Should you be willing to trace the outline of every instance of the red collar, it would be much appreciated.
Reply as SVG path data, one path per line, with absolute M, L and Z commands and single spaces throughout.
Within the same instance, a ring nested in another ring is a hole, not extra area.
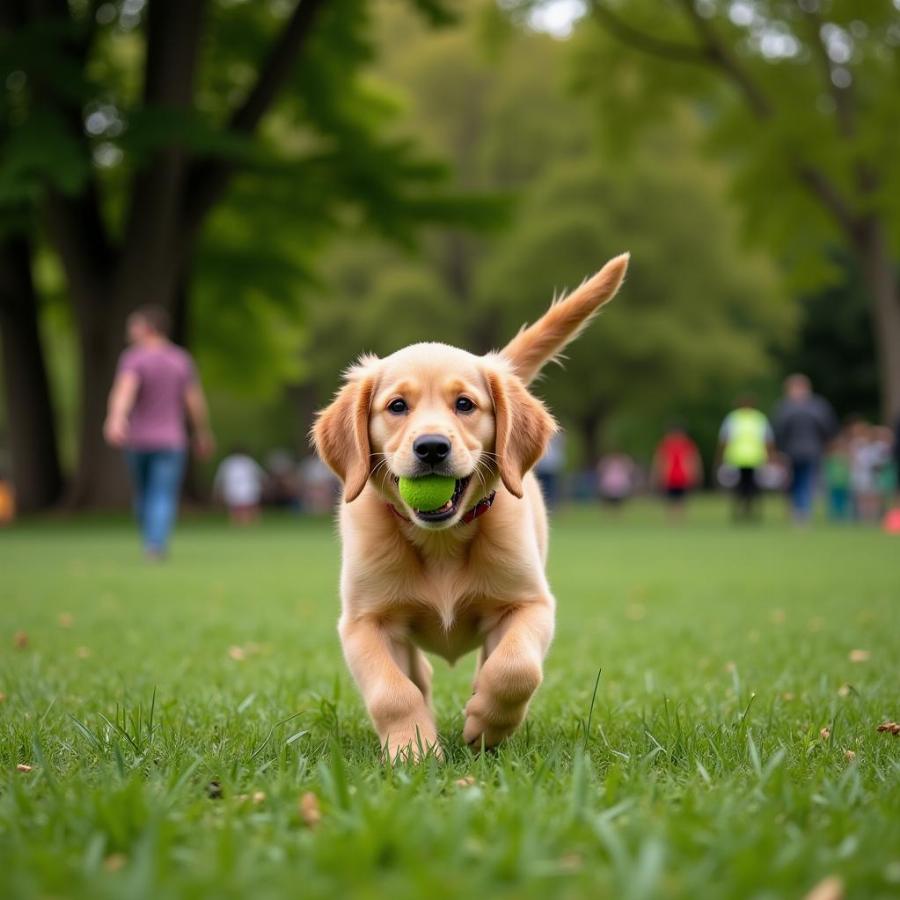
M 466 524 L 470 523 L 475 519 L 488 512 L 491 508 L 495 498 L 496 491 L 492 491 L 490 494 L 478 501 L 476 505 L 466 512 L 460 520 L 458 524 Z M 387 503 L 386 505 L 391 512 L 404 521 L 410 522 L 411 520 L 396 509 L 393 504 Z

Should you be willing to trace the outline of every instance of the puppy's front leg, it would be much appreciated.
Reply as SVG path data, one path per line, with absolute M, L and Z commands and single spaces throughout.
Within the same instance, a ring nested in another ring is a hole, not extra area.
M 482 663 L 477 674 L 474 693 L 465 710 L 464 740 L 475 746 L 494 746 L 516 729 L 524 719 L 530 699 L 542 681 L 542 663 L 553 636 L 554 624 L 554 604 L 552 598 L 546 597 L 517 606 L 506 613 L 488 634 L 483 648 Z
M 400 756 L 418 760 L 422 750 L 432 748 L 439 753 L 436 729 L 426 696 L 413 679 L 422 683 L 430 673 L 422 669 L 428 662 L 417 658 L 418 651 L 405 641 L 392 635 L 382 623 L 371 617 L 345 618 L 341 620 L 339 631 L 346 660 L 361 693 L 382 745 L 392 760 Z

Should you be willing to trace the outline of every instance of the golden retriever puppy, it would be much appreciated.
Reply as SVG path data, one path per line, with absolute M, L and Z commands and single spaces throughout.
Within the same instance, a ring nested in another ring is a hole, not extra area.
M 441 753 L 431 703 L 431 667 L 424 652 L 439 654 L 451 662 L 475 648 L 479 650 L 473 693 L 465 708 L 464 738 L 471 746 L 494 746 L 519 726 L 542 679 L 542 664 L 554 632 L 555 602 L 546 579 L 547 529 L 545 505 L 532 470 L 557 427 L 548 410 L 527 388 L 546 363 L 558 355 L 620 287 L 628 264 L 628 254 L 617 257 L 499 351 L 480 356 L 440 343 L 418 343 L 382 359 L 366 355 L 346 373 L 345 383 L 330 406 L 317 415 L 312 438 L 321 457 L 343 482 L 340 528 L 343 546 L 339 632 L 345 656 L 387 756 L 418 758 L 424 750 Z M 435 473 L 457 479 L 453 497 L 437 510 L 413 510 L 399 495 L 398 480 Z

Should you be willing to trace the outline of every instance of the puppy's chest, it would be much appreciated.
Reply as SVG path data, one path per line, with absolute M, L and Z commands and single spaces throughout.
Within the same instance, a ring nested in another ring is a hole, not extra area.
M 480 645 L 488 631 L 493 628 L 512 603 L 521 598 L 513 583 L 506 577 L 474 577 L 467 566 L 451 564 L 423 566 L 416 577 L 407 583 L 407 590 L 400 595 L 392 614 L 405 628 L 412 639 L 423 648 L 452 660 Z

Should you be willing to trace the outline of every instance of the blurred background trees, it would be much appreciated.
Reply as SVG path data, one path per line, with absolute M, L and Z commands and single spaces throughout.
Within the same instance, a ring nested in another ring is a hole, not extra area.
M 580 87 L 596 100 L 598 117 L 619 124 L 609 135 L 622 145 L 689 103 L 701 113 L 707 132 L 704 144 L 709 154 L 729 162 L 733 202 L 743 215 L 745 239 L 768 250 L 783 267 L 795 289 L 807 290 L 855 279 L 865 290 L 878 363 L 882 415 L 887 418 L 900 414 L 900 274 L 897 263 L 900 240 L 900 177 L 895 163 L 900 149 L 900 53 L 899 4 L 868 0 L 640 0 L 588 0 L 579 49 Z
M 271 355 L 295 354 L 296 344 L 284 336 L 303 318 L 299 295 L 325 238 L 356 217 L 390 237 L 409 240 L 414 223 L 477 219 L 484 209 L 438 190 L 442 167 L 418 154 L 411 142 L 384 139 L 389 108 L 360 73 L 371 57 L 369 5 L 363 0 L 233 3 L 198 0 L 109 3 L 13 0 L 3 5 L 1 58 L 5 77 L 2 116 L 3 155 L 0 192 L 9 273 L 31 267 L 35 240 L 46 246 L 60 270 L 79 354 L 78 433 L 69 498 L 74 505 L 103 505 L 123 497 L 120 458 L 104 444 L 101 431 L 106 399 L 128 312 L 151 301 L 171 309 L 180 343 L 203 333 L 207 345 L 250 385 L 260 387 L 260 366 L 281 383 L 293 368 Z M 44 415 L 17 415 L 8 432 L 21 503 L 28 509 L 54 499 L 60 483 Z M 26 311 L 28 294 L 11 287 L 3 304 L 5 341 L 28 358 L 29 379 L 12 372 L 5 382 L 9 409 L 50 410 L 52 403 L 34 335 L 34 310 Z M 446 13 L 430 0 L 411 4 L 432 24 L 446 20 Z M 194 281 L 205 282 L 198 311 L 194 309 Z M 49 451 L 37 461 L 31 451 L 38 443 Z
M 259 453 L 279 444 L 302 454 L 312 413 L 336 387 L 340 371 L 364 350 L 385 354 L 414 340 L 442 339 L 480 352 L 497 346 L 561 292 L 625 248 L 634 254 L 628 285 L 619 302 L 572 348 L 565 372 L 550 371 L 541 387 L 572 436 L 573 462 L 590 464 L 605 447 L 646 456 L 668 419 L 681 419 L 711 448 L 719 418 L 746 386 L 770 402 L 785 371 L 805 368 L 844 414 L 897 404 L 889 288 L 896 293 L 897 196 L 896 62 L 900 15 L 890 4 L 723 0 L 565 4 L 561 37 L 532 27 L 558 4 L 481 0 L 397 3 L 375 0 L 316 2 L 14 0 L 3 5 L 0 21 L 0 326 L 5 377 L 5 436 L 23 505 L 36 509 L 66 496 L 82 506 L 117 501 L 116 460 L 101 443 L 100 421 L 127 311 L 142 302 L 161 302 L 174 312 L 177 337 L 197 354 L 223 450 L 237 440 Z

